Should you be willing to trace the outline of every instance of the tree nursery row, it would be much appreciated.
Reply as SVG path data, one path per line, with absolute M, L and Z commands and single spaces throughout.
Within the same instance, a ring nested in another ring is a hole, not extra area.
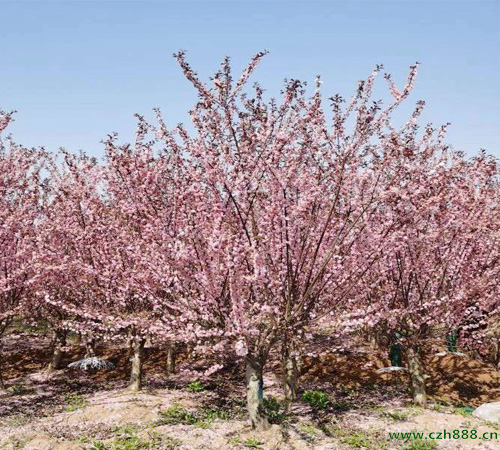
M 401 88 L 385 73 L 388 101 L 374 100 L 373 91 L 381 66 L 359 83 L 352 99 L 324 98 L 319 76 L 311 92 L 303 82 L 287 79 L 279 98 L 271 98 L 261 86 L 247 82 L 265 53 L 257 53 L 241 76 L 234 79 L 228 58 L 208 84 L 201 81 L 180 52 L 174 56 L 199 97 L 190 114 L 192 124 L 169 126 L 158 108 L 154 121 L 139 115 L 135 143 L 122 145 L 113 133 L 104 142 L 105 156 L 102 161 L 87 155 L 23 148 L 7 132 L 12 113 L 0 113 L 0 341 L 15 323 L 45 323 L 55 336 L 51 370 L 59 369 L 69 333 L 76 334 L 87 344 L 87 364 L 106 364 L 94 353 L 95 343 L 128 343 L 131 349 L 130 390 L 142 389 L 145 344 L 169 349 L 172 366 L 176 348 L 186 348 L 214 363 L 198 377 L 208 376 L 235 362 L 246 367 L 248 415 L 255 429 L 268 427 L 263 405 L 263 380 L 270 354 L 279 354 L 285 399 L 291 404 L 300 389 L 298 373 L 301 359 L 310 350 L 319 331 L 334 341 L 353 333 L 380 344 L 397 366 L 401 350 L 407 367 L 414 402 L 424 407 L 427 401 L 422 356 L 435 342 L 466 348 L 498 365 L 500 355 L 494 331 L 500 309 L 500 192 L 498 160 L 482 151 L 471 158 L 445 144 L 446 126 L 418 125 L 425 102 L 418 101 L 403 124 L 396 127 L 394 116 L 402 115 L 414 85 L 418 65 L 412 66 Z M 2 381 L 0 352 L 0 390 L 6 393 L 7 380 Z

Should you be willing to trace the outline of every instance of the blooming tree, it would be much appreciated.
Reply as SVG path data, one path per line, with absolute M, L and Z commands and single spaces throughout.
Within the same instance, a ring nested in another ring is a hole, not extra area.
M 199 92 L 199 102 L 191 113 L 196 134 L 180 133 L 190 181 L 187 214 L 193 217 L 185 222 L 185 285 L 193 291 L 193 297 L 203 299 L 207 328 L 220 329 L 220 339 L 215 349 L 232 350 L 245 359 L 247 368 L 247 403 L 253 427 L 266 428 L 267 422 L 262 411 L 263 369 L 272 348 L 280 343 L 285 370 L 285 391 L 290 400 L 294 398 L 296 374 L 293 359 L 295 349 L 307 336 L 306 332 L 313 323 L 323 318 L 349 297 L 350 293 L 377 256 L 377 250 L 362 255 L 358 248 L 367 240 L 380 240 L 393 224 L 371 230 L 367 228 L 382 191 L 392 178 L 391 163 L 394 154 L 384 151 L 391 137 L 386 130 L 391 112 L 409 95 L 413 85 L 416 67 L 412 68 L 406 85 L 400 93 L 388 77 L 394 101 L 384 110 L 378 102 L 370 103 L 374 81 L 380 67 L 365 81 L 360 82 L 356 95 L 345 109 L 341 108 L 342 99 L 338 96 L 332 99 L 334 114 L 333 126 L 328 126 L 322 104 L 319 78 L 313 98 L 307 98 L 303 82 L 292 80 L 286 82 L 281 104 L 274 100 L 266 101 L 263 90 L 257 84 L 251 97 L 242 90 L 264 53 L 257 54 L 238 81 L 233 82 L 229 60 L 225 60 L 213 79 L 213 88 L 202 83 L 186 61 L 182 52 L 176 56 L 186 76 Z M 353 133 L 346 133 L 346 124 L 352 115 L 355 121 Z
M 146 343 L 170 347 L 187 343 L 196 352 L 215 357 L 207 375 L 222 367 L 226 357 L 236 358 L 245 365 L 248 412 L 253 428 L 264 429 L 269 425 L 263 409 L 264 370 L 271 352 L 279 352 L 283 370 L 283 385 L 288 404 L 298 395 L 298 358 L 318 327 L 340 324 L 342 330 L 363 325 L 389 337 L 399 333 L 406 348 L 415 402 L 425 405 L 426 397 L 421 354 L 432 338 L 460 329 L 464 337 L 470 326 L 470 311 L 485 311 L 490 318 L 499 313 L 499 191 L 497 162 L 483 154 L 471 161 L 444 145 L 445 128 L 427 127 L 419 134 L 418 120 L 425 103 L 419 101 L 411 117 L 399 130 L 392 123 L 392 115 L 413 90 L 417 66 L 412 66 L 402 90 L 385 74 L 391 98 L 387 105 L 373 99 L 374 84 L 382 66 L 361 82 L 349 103 L 338 95 L 329 99 L 331 109 L 325 108 L 319 76 L 311 95 L 299 80 L 286 80 L 280 100 L 270 99 L 258 84 L 248 90 L 248 81 L 265 53 L 257 53 L 239 79 L 233 80 L 229 58 L 224 61 L 209 86 L 201 81 L 180 52 L 175 55 L 184 73 L 198 91 L 198 101 L 190 113 L 194 130 L 178 125 L 170 129 L 157 109 L 155 125 L 139 115 L 135 143 L 122 145 L 114 133 L 104 142 L 106 155 L 102 164 L 84 154 L 74 155 L 61 151 L 62 161 L 51 161 L 48 185 L 40 182 L 42 166 L 48 160 L 45 152 L 23 149 L 9 140 L 6 147 L 0 140 L 0 263 L 0 335 L 19 312 L 45 319 L 54 330 L 55 346 L 52 367 L 59 368 L 67 332 L 73 330 L 92 342 L 98 339 L 130 344 L 132 355 L 130 389 L 141 390 Z M 12 117 L 4 112 L 0 116 L 0 134 Z M 342 321 L 346 312 L 350 322 Z
M 400 341 L 406 348 L 414 402 L 422 406 L 426 404 L 425 381 L 421 357 L 423 350 L 433 338 L 444 336 L 463 322 L 471 306 L 492 305 L 498 299 L 498 284 L 495 280 L 495 274 L 498 269 L 498 191 L 495 186 L 499 168 L 493 159 L 482 156 L 468 163 L 460 153 L 452 152 L 443 142 L 445 127 L 435 130 L 430 126 L 418 137 L 416 124 L 408 124 L 399 136 L 395 135 L 391 150 L 399 155 L 394 161 L 398 177 L 385 193 L 382 206 L 377 212 L 379 222 L 393 221 L 394 226 L 387 236 L 382 255 L 372 267 L 360 286 L 352 315 L 355 324 L 372 326 L 377 334 L 384 333 L 388 336 L 401 335 Z
M 22 311 L 27 308 L 32 297 L 32 286 L 35 282 L 38 274 L 34 262 L 35 242 L 36 238 L 34 230 L 42 199 L 41 171 L 46 154 L 41 150 L 28 150 L 15 143 L 10 137 L 4 141 L 0 140 L 0 295 L 0 338 L 16 316 L 22 316 Z M 11 114 L 0 111 L 0 135 L 5 129 L 11 119 Z M 0 341 L 0 392 L 5 390 L 4 384 L 1 373 L 1 339 Z

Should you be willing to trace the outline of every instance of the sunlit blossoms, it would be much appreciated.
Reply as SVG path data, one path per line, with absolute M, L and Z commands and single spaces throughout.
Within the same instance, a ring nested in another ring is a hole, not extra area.
M 415 402 L 425 405 L 426 397 L 421 355 L 455 332 L 465 341 L 481 341 L 499 307 L 499 167 L 497 161 L 483 153 L 470 160 L 445 144 L 445 127 L 417 126 L 425 102 L 419 101 L 404 126 L 396 127 L 391 121 L 392 114 L 413 91 L 418 65 L 411 67 L 406 81 L 399 87 L 388 74 L 379 82 L 380 65 L 359 85 L 349 102 L 336 95 L 325 100 L 319 76 L 311 93 L 303 81 L 287 80 L 279 97 L 270 99 L 258 83 L 249 89 L 248 82 L 265 53 L 258 53 L 239 77 L 234 78 L 228 58 L 208 84 L 200 80 L 181 52 L 174 56 L 199 97 L 190 113 L 192 127 L 177 126 L 169 129 L 159 109 L 153 121 L 139 115 L 136 138 L 133 144 L 120 144 L 117 135 L 107 137 L 103 161 L 62 151 L 56 157 L 41 151 L 24 149 L 8 139 L 1 144 L 0 163 L 0 334 L 14 318 L 45 321 L 54 334 L 53 370 L 59 368 L 68 333 L 75 333 L 88 344 L 85 358 L 107 368 L 95 352 L 96 343 L 111 341 L 131 347 L 130 389 L 140 390 L 144 382 L 143 367 L 147 347 L 169 347 L 169 372 L 175 369 L 175 350 L 180 348 L 211 363 L 199 377 L 213 375 L 231 361 L 245 366 L 248 414 L 254 428 L 264 429 L 269 425 L 263 407 L 264 376 L 271 353 L 280 355 L 283 391 L 288 406 L 295 400 L 299 388 L 301 358 L 319 331 L 334 337 L 359 330 L 391 340 L 397 334 L 405 350 Z M 373 98 L 374 82 L 386 83 L 390 100 L 386 105 Z M 0 114 L 0 133 L 9 125 L 10 114 Z

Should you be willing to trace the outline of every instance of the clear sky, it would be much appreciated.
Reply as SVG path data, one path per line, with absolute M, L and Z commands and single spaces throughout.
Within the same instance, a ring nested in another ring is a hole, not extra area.
M 500 157 L 500 1 L 310 1 L 294 2 L 282 1 L 182 2 L 160 1 L 0 1 L 0 109 L 17 109 L 16 121 L 10 128 L 17 141 L 27 146 L 45 145 L 51 151 L 63 146 L 72 151 L 83 149 L 94 155 L 103 155 L 101 141 L 111 131 L 118 131 L 123 141 L 132 139 L 135 127 L 134 112 L 149 115 L 152 107 L 161 106 L 169 125 L 188 121 L 187 112 L 195 100 L 194 89 L 183 77 L 171 54 L 185 48 L 189 61 L 204 80 L 213 75 L 224 55 L 231 55 L 236 69 L 241 69 L 253 54 L 263 49 L 271 51 L 253 77 L 272 93 L 278 94 L 284 78 L 299 78 L 312 83 L 316 74 L 322 75 L 324 94 L 349 96 L 354 92 L 357 81 L 370 73 L 375 64 L 382 63 L 399 84 L 403 83 L 409 66 L 416 61 L 421 62 L 416 88 L 409 100 L 409 108 L 421 97 L 428 103 L 421 122 L 453 123 L 447 141 L 473 156 L 481 147 Z

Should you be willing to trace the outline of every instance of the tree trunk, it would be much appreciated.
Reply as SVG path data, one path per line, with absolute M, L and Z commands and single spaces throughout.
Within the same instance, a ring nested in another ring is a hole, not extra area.
M 4 383 L 2 373 L 2 353 L 0 348 L 0 395 L 7 394 L 8 392 Z
M 300 362 L 298 356 L 293 353 L 293 348 L 289 348 L 285 343 L 282 350 L 282 363 L 284 375 L 283 384 L 286 408 L 288 410 L 292 402 L 297 399 L 299 371 Z
M 494 363 L 496 366 L 500 367 L 500 338 L 499 338 L 495 341 L 494 346 L 494 355 L 493 359 Z
M 134 391 L 140 391 L 142 388 L 143 366 L 145 339 L 138 339 L 133 341 L 133 349 L 132 364 L 131 375 L 130 379 L 129 390 Z
M 49 364 L 49 370 L 57 370 L 61 369 L 61 364 L 64 353 L 62 347 L 66 346 L 67 337 L 67 333 L 64 331 L 60 331 L 56 330 L 54 333 L 54 348 L 51 361 Z
M 419 349 L 410 347 L 408 349 L 408 368 L 410 376 L 413 395 L 413 403 L 419 406 L 426 407 L 427 405 L 427 400 L 425 382 Z
M 91 338 L 90 338 L 85 341 L 86 352 L 84 358 L 90 358 L 95 357 L 96 352 L 95 351 L 95 339 Z
M 167 354 L 167 374 L 171 374 L 175 373 L 176 368 L 175 365 L 176 361 L 175 360 L 175 345 L 171 343 L 168 347 Z
M 270 425 L 264 411 L 263 398 L 263 362 L 249 356 L 247 358 L 247 374 L 246 378 L 247 382 L 247 406 L 252 428 L 261 431 L 268 429 Z
M 402 361 L 401 346 L 398 342 L 394 343 L 390 346 L 389 354 L 389 358 L 391 363 L 391 366 L 396 367 L 401 367 L 403 366 Z

